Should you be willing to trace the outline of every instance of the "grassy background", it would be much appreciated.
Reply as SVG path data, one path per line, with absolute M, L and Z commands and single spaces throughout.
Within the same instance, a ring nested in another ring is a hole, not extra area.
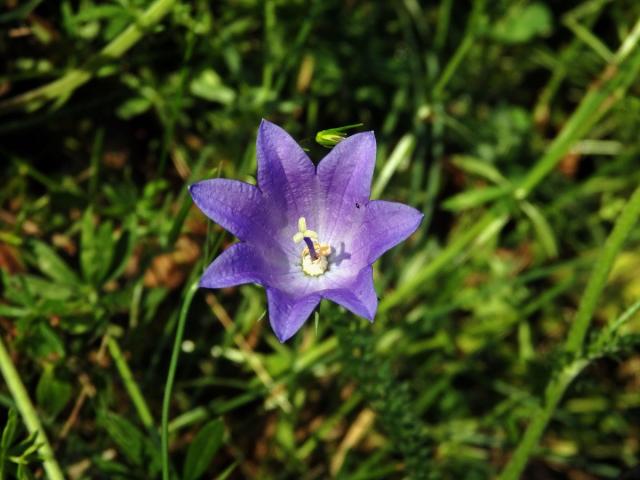
M 419 232 L 376 263 L 375 280 L 382 307 L 373 326 L 327 302 L 290 342 L 281 346 L 267 326 L 264 291 L 255 286 L 197 292 L 186 313 L 186 328 L 170 408 L 169 440 L 172 478 L 374 479 L 385 478 L 483 479 L 498 476 L 531 479 L 612 479 L 639 463 L 640 368 L 637 311 L 640 294 L 640 229 L 634 226 L 640 201 L 626 202 L 640 182 L 638 5 L 637 1 L 454 1 L 295 1 L 6 0 L 0 12 L 0 153 L 2 169 L 0 196 L 0 324 L 5 353 L 0 359 L 7 386 L 0 389 L 0 409 L 6 422 L 0 449 L 0 476 L 45 477 L 24 397 L 12 387 L 23 384 L 66 478 L 159 478 L 161 470 L 160 423 L 163 392 L 182 300 L 207 263 L 234 240 L 193 207 L 185 186 L 196 180 L 217 176 L 254 181 L 256 129 L 262 116 L 284 126 L 317 161 L 328 151 L 313 141 L 318 130 L 359 122 L 376 133 L 379 148 L 373 196 L 412 204 L 427 215 Z M 605 242 L 619 218 L 618 236 Z

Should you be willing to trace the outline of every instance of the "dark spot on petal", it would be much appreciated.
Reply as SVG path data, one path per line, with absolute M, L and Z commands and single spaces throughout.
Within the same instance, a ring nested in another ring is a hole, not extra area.
M 358 208 L 359 210 L 360 206 L 359 203 L 356 202 L 355 206 L 356 204 L 356 208 Z

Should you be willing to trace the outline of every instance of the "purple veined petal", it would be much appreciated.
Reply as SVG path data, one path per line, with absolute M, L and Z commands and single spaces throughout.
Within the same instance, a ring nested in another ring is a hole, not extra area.
M 414 208 L 400 203 L 379 200 L 375 200 L 368 203 L 363 224 L 359 236 L 357 244 L 364 249 L 368 249 L 366 263 L 371 264 L 385 252 L 403 241 L 416 231 L 422 221 L 424 215 Z
M 350 136 L 336 145 L 320 163 L 317 170 L 318 179 L 320 184 L 320 193 L 323 198 L 323 216 L 321 220 L 324 232 L 319 232 L 329 241 L 335 241 L 342 230 L 350 230 L 353 225 L 357 225 L 363 213 L 359 206 L 369 200 L 372 179 L 376 158 L 376 142 L 373 132 L 365 132 Z
M 302 326 L 322 299 L 319 295 L 310 295 L 302 297 L 297 297 L 274 288 L 267 288 L 268 313 L 271 326 L 280 342 L 284 342 L 294 335 Z
M 261 190 L 254 186 L 240 181 L 224 179 L 211 179 L 198 182 L 189 187 L 189 191 L 195 204 L 211 219 L 242 240 L 246 240 L 256 236 L 257 232 L 264 232 L 266 216 L 264 212 Z
M 323 291 L 322 294 L 323 297 L 340 305 L 357 315 L 373 322 L 377 309 L 378 301 L 373 282 L 373 270 L 371 266 L 367 266 L 361 270 L 352 283 L 345 287 Z
M 263 120 L 258 131 L 256 148 L 258 185 L 265 197 L 271 204 L 272 213 L 280 217 L 276 220 L 283 225 L 295 225 L 299 217 L 304 216 L 314 224 L 316 205 L 316 188 L 315 167 L 307 155 L 291 136 L 284 130 L 273 123 Z M 290 235 L 295 234 L 295 228 Z
M 199 283 L 201 287 L 210 288 L 224 288 L 249 283 L 262 283 L 267 279 L 267 275 L 269 268 L 265 262 L 263 257 L 255 247 L 245 243 L 237 243 L 228 248 L 211 263 L 202 276 Z

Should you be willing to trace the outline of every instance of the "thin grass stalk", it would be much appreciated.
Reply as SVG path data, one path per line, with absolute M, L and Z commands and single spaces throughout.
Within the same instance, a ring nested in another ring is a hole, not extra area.
M 162 407 L 161 432 L 161 446 L 162 476 L 163 480 L 170 480 L 169 448 L 169 441 L 168 437 L 169 425 L 169 411 L 171 398 L 180 351 L 186 323 L 186 317 L 195 294 L 198 289 L 198 282 L 194 282 L 189 288 L 186 293 L 183 301 L 177 325 L 164 393 Z
M 38 450 L 42 457 L 43 465 L 47 475 L 50 480 L 64 480 L 64 475 L 56 459 L 52 448 L 49 442 L 44 429 L 39 419 L 38 414 L 21 379 L 20 375 L 12 361 L 3 341 L 0 338 L 0 369 L 17 408 L 20 413 L 29 433 L 36 434 L 36 441 L 39 445 Z
M 581 299 L 575 319 L 571 325 L 563 350 L 575 360 L 558 374 L 554 372 L 546 388 L 544 402 L 540 410 L 531 416 L 532 420 L 509 462 L 499 477 L 500 480 L 515 480 L 519 478 L 527 463 L 529 458 L 540 439 L 558 404 L 567 388 L 587 362 L 580 357 L 585 337 L 591 323 L 598 301 L 605 286 L 610 271 L 616 258 L 629 234 L 637 222 L 640 215 L 640 186 L 632 195 L 617 220 L 611 233 L 607 239 L 601 254 L 594 268 L 584 293 Z
M 630 33 L 614 56 L 614 63 L 607 66 L 592 86 L 557 137 L 553 140 L 546 152 L 515 189 L 514 194 L 518 199 L 524 199 L 538 186 L 565 156 L 576 143 L 584 137 L 604 114 L 624 96 L 626 91 L 637 77 L 640 67 L 640 50 L 637 46 L 640 39 L 640 18 Z M 420 286 L 445 268 L 463 251 L 472 243 L 478 234 L 503 214 L 501 209 L 493 209 L 488 211 L 455 240 L 450 243 L 435 259 L 385 297 L 380 304 L 380 311 L 386 311 L 420 291 Z
M 107 346 L 123 382 L 126 390 L 133 403 L 137 413 L 143 425 L 148 429 L 152 429 L 154 425 L 154 421 L 150 410 L 136 382 L 117 341 L 113 337 L 109 336 L 107 340 Z

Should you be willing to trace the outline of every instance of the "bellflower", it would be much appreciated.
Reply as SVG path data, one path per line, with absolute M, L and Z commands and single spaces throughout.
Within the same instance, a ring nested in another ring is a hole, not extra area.
M 415 209 L 400 203 L 369 199 L 376 154 L 376 144 L 373 132 L 357 133 L 338 143 L 316 167 L 291 136 L 275 124 L 262 120 L 257 137 L 257 186 L 235 180 L 219 179 L 205 180 L 191 185 L 189 189 L 194 202 L 207 216 L 240 239 L 215 259 L 202 276 L 200 286 L 208 288 L 220 288 L 255 282 L 266 289 L 270 323 L 279 341 L 284 342 L 297 332 L 322 299 L 331 300 L 357 315 L 373 321 L 377 308 L 377 298 L 373 284 L 372 265 L 383 253 L 404 240 L 415 231 L 424 216 Z

